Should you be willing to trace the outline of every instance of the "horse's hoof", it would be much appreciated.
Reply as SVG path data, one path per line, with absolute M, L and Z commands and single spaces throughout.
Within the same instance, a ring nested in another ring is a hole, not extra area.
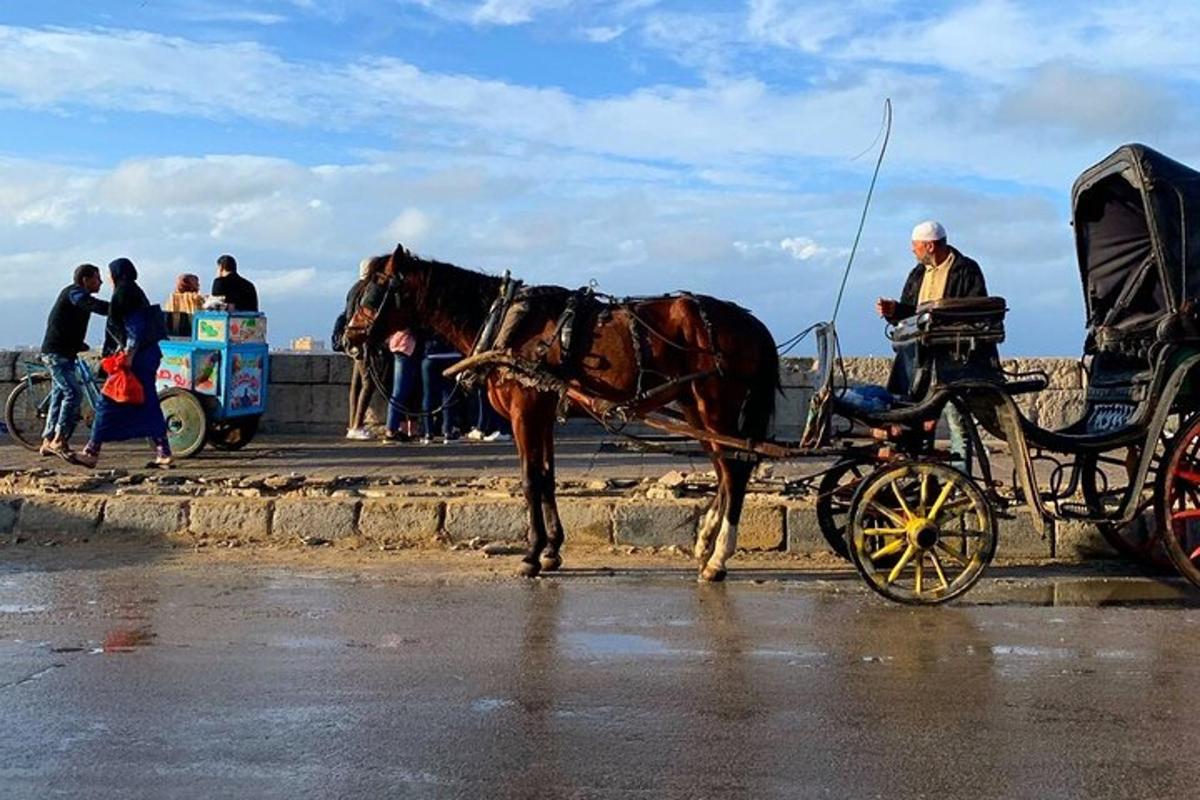
M 518 577 L 532 578 L 537 577 L 542 568 L 538 562 L 523 561 L 520 562 L 517 572 Z
M 716 568 L 709 566 L 704 566 L 699 573 L 699 582 L 720 582 L 724 580 L 727 574 L 725 569 L 721 568 Z
M 558 570 L 562 564 L 562 559 L 560 555 L 556 554 L 543 554 L 540 559 L 540 565 L 542 571 L 550 572 Z

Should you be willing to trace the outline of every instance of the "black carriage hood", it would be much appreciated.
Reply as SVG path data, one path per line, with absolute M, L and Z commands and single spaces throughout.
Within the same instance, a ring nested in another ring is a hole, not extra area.
M 1126 144 L 1082 174 L 1072 188 L 1072 212 L 1076 246 L 1085 297 L 1090 341 L 1101 329 L 1119 336 L 1149 332 L 1162 318 L 1178 311 L 1186 300 L 1200 297 L 1200 173 L 1142 144 Z

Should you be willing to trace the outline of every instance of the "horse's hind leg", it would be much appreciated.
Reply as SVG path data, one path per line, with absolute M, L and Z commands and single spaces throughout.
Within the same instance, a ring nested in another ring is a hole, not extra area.
M 543 433 L 541 510 L 547 538 L 546 546 L 540 557 L 540 566 L 543 571 L 553 571 L 558 569 L 562 564 L 561 549 L 564 539 L 564 532 L 556 502 L 555 458 L 554 447 L 554 427 L 552 419 L 550 424 L 546 425 Z
M 720 525 L 726 503 L 726 495 L 724 491 L 724 483 L 720 482 L 717 490 L 698 528 L 694 549 L 694 558 L 702 566 L 706 563 L 713 553 L 716 535 Z
M 541 569 L 540 557 L 547 543 L 547 538 L 543 513 L 544 466 L 543 447 L 544 438 L 543 429 L 547 424 L 553 425 L 553 416 L 543 420 L 536 400 L 526 400 L 518 412 L 512 414 L 513 431 L 521 462 L 523 493 L 527 508 L 528 527 L 526 552 L 518 568 L 518 574 L 527 577 L 536 577 Z
M 747 488 L 754 465 L 750 462 L 730 459 L 722 461 L 721 484 L 727 499 L 720 523 L 720 529 L 711 555 L 700 571 L 700 579 L 706 581 L 722 581 L 726 574 L 726 561 L 736 552 L 738 526 Z

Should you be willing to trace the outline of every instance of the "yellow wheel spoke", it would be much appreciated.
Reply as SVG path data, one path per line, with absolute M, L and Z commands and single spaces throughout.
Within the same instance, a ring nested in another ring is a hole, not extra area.
M 899 552 L 905 548 L 907 544 L 907 539 L 898 539 L 869 554 L 870 559 L 875 562 L 882 558 Z
M 863 528 L 861 533 L 865 536 L 887 537 L 894 536 L 901 536 L 907 533 L 906 528 L 897 528 L 880 527 L 876 528 Z
M 946 503 L 941 508 L 939 514 L 946 515 L 950 515 L 963 512 L 974 508 L 974 502 L 969 496 L 961 499 Z M 932 521 L 933 516 L 932 513 L 930 516 Z
M 969 562 L 964 558 L 965 554 L 961 554 L 957 553 L 946 545 L 944 542 L 940 541 L 936 543 L 936 548 L 944 553 L 964 568 L 968 566 Z
M 933 506 L 927 515 L 929 520 L 933 523 L 937 519 L 942 507 L 955 487 L 955 483 L 951 480 L 943 487 Z
M 915 573 L 914 590 L 917 595 L 921 594 L 923 590 L 923 571 L 924 551 L 918 554 L 914 563 L 915 567 Z
M 903 527 L 905 524 L 905 520 L 893 511 L 871 500 L 867 507 L 870 510 L 878 513 L 890 520 L 894 524 Z
M 919 512 L 921 516 L 925 516 L 928 512 L 928 489 L 929 473 L 924 473 L 921 478 L 920 489 L 920 499 Z
M 912 558 L 917 549 L 915 545 L 909 544 L 907 548 L 887 577 L 885 584 L 889 585 L 897 579 Z
M 907 518 L 912 518 L 914 515 L 908 506 L 897 486 L 897 482 L 893 481 L 890 485 L 893 493 L 897 500 L 901 509 Z
M 943 589 L 949 590 L 949 584 L 946 578 L 936 551 L 934 550 L 927 551 L 928 552 Z

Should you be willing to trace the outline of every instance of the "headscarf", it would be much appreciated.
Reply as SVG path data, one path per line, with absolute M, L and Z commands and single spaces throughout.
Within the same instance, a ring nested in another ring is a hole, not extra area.
M 130 281 L 136 281 L 138 276 L 136 268 L 131 260 L 122 256 L 110 262 L 108 266 L 114 285 Z
M 177 276 L 175 288 L 175 292 L 181 293 L 200 292 L 200 280 L 198 275 L 188 273 L 184 273 Z
M 359 265 L 359 280 L 367 278 L 370 273 L 370 269 L 373 258 L 370 257 L 362 259 Z

